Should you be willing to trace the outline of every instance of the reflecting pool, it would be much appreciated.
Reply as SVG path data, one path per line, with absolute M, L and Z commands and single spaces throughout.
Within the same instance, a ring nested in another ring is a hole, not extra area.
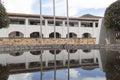
M 70 50 L 41 50 L 37 51 L 21 52 L 14 52 L 16 51 L 10 52 L 1 52 L 0 57 L 0 80 L 119 80 L 120 72 L 120 51 L 99 50 L 76 50 L 72 49 Z

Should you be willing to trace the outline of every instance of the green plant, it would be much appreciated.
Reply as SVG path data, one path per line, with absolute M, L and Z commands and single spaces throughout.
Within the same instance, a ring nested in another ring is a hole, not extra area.
M 120 0 L 117 0 L 117 1 L 111 4 L 106 10 L 104 16 L 104 23 L 105 27 L 112 29 L 116 31 L 120 31 Z
M 0 4 L 0 28 L 4 28 L 8 27 L 8 26 L 10 22 L 10 20 L 7 13 L 5 8 L 1 2 Z

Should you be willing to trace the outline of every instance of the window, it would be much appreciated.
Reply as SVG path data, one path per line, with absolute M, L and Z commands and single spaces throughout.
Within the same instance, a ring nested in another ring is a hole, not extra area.
M 25 24 L 25 19 L 10 19 L 10 24 L 21 24 L 21 25 Z
M 40 20 L 29 20 L 29 25 L 40 25 Z M 45 21 L 43 19 L 42 24 L 43 25 L 45 25 Z
M 95 23 L 95 27 L 98 27 L 98 23 Z
M 49 27 L 50 26 L 54 26 L 54 21 L 50 20 L 48 22 Z
M 74 27 L 80 26 L 78 24 L 78 22 L 71 22 L 70 20 L 69 25 L 69 26 Z M 65 22 L 65 26 L 67 26 L 67 22 Z
M 56 21 L 55 25 L 56 23 L 56 26 L 63 26 L 63 22 L 61 21 Z
M 87 22 L 81 22 L 81 27 L 93 27 L 93 23 Z

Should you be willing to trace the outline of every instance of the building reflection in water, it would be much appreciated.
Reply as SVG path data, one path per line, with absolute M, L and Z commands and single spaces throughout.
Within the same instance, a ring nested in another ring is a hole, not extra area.
M 6 78 L 10 75 L 8 74 L 12 75 L 22 73 L 39 72 L 43 72 L 39 76 L 44 76 L 44 72 L 48 72 L 53 71 L 52 75 L 53 79 L 54 80 L 58 80 L 56 79 L 57 73 L 56 71 L 61 70 L 65 70 L 65 68 L 68 72 L 68 74 L 65 74 L 69 77 L 66 77 L 66 80 L 70 78 L 71 75 L 69 73 L 71 68 L 79 68 L 90 71 L 96 69 L 96 68 L 100 68 L 101 70 L 105 72 L 107 80 L 119 80 L 120 68 L 120 54 L 117 52 L 108 51 L 102 50 L 103 51 L 93 50 L 39 50 L 41 51 L 37 51 L 23 52 L 10 52 L 9 54 L 7 53 L 1 53 L 0 56 L 0 76 L 0 80 L 2 77 L 2 80 L 6 80 L 8 79 L 3 79 L 4 77 Z M 41 78 L 41 80 L 42 80 L 42 77 Z M 5 76 L 2 76 L 3 75 Z

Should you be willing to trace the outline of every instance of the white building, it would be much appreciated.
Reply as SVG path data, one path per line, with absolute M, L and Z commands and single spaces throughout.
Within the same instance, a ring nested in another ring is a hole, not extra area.
M 40 31 L 42 31 L 42 34 L 43 38 L 53 38 L 54 36 L 54 23 L 53 16 L 44 16 L 43 14 L 42 22 L 43 26 L 42 24 L 42 30 L 41 30 L 40 25 L 40 15 L 28 14 L 11 13 L 9 13 L 10 21 L 11 21 L 9 26 L 8 28 L 4 28 L 0 30 L 0 37 L 6 37 L 17 38 L 15 37 L 19 38 L 23 37 L 28 38 L 33 37 L 31 38 L 36 38 L 40 36 L 40 34 L 39 36 Z M 96 40 L 96 44 L 98 44 L 100 39 L 100 32 L 102 24 L 102 18 L 100 17 L 95 16 L 87 14 L 85 15 L 84 15 L 80 17 L 76 18 L 72 17 L 69 18 L 69 37 L 72 38 L 95 38 Z M 66 17 L 56 16 L 55 28 L 56 32 L 56 38 L 66 38 L 68 34 L 67 19 Z

